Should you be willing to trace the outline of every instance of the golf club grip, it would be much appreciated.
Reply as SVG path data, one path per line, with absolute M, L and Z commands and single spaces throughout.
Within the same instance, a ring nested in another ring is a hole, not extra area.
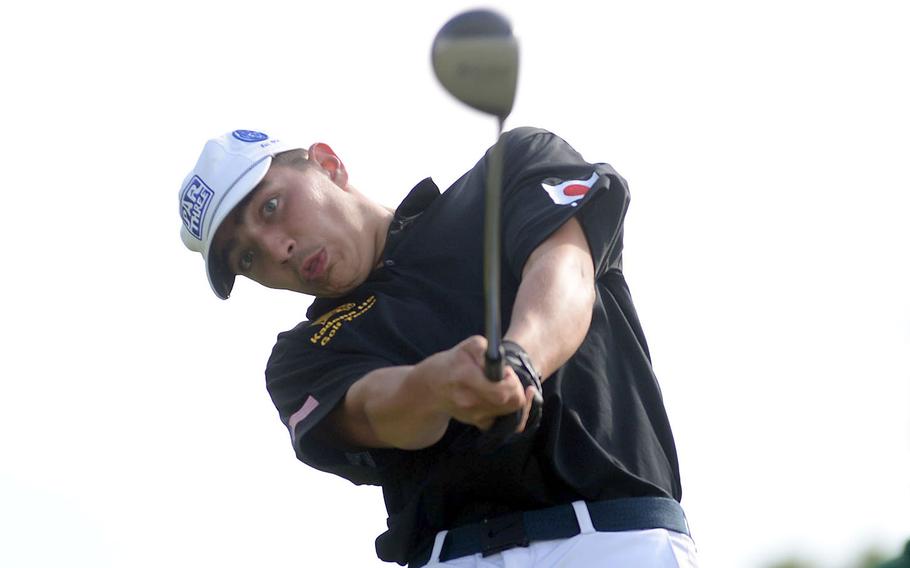
M 496 351 L 491 352 L 489 348 L 485 354 L 485 366 L 484 368 L 486 377 L 493 382 L 498 382 L 502 380 L 504 375 L 504 353 L 501 344 L 496 343 Z
M 516 430 L 521 420 L 522 412 L 518 411 L 511 414 L 499 416 L 495 419 L 493 425 L 487 430 L 483 432 L 478 443 L 478 450 L 484 454 L 490 453 L 501 447 Z M 504 373 L 504 355 L 503 348 L 499 344 L 499 359 L 491 359 L 489 351 L 485 354 L 485 371 L 488 379 L 495 382 L 501 381 Z

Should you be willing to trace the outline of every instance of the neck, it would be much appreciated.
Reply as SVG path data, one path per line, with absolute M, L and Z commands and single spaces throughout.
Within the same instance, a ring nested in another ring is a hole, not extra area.
M 368 198 L 354 187 L 349 185 L 346 190 L 354 199 L 357 203 L 356 207 L 362 220 L 365 237 L 369 240 L 373 247 L 372 267 L 377 268 L 381 261 L 391 222 L 394 217 L 394 210 L 386 207 Z
M 371 240 L 373 247 L 372 267 L 378 267 L 381 261 L 388 235 L 389 228 L 394 217 L 394 210 L 383 206 L 365 198 L 361 200 L 362 210 L 362 214 L 367 221 L 365 225 L 366 233 Z
M 391 222 L 394 217 L 394 211 L 385 207 L 377 206 L 377 226 L 374 234 L 375 254 L 373 266 L 379 267 L 386 243 Z

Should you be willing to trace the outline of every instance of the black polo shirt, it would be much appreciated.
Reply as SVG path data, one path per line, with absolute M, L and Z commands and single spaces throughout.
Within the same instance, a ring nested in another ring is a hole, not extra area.
M 389 530 L 377 538 L 377 553 L 384 560 L 405 563 L 416 550 L 430 542 L 436 532 L 506 512 L 544 507 L 576 500 L 637 496 L 681 497 L 676 449 L 648 350 L 621 268 L 622 226 L 629 199 L 627 184 L 607 163 L 589 164 L 561 138 L 540 129 L 519 128 L 506 135 L 503 183 L 502 322 L 507 330 L 524 263 L 533 250 L 573 215 L 582 223 L 596 266 L 596 297 L 590 329 L 579 349 L 565 365 L 544 381 L 543 421 L 535 435 L 485 456 L 473 449 L 479 431 L 453 420 L 441 441 L 426 449 L 414 451 L 387 449 L 358 451 L 319 441 L 307 434 L 342 400 L 348 388 L 371 370 L 393 365 L 412 365 L 483 330 L 482 235 L 486 156 L 442 194 L 428 178 L 416 186 L 397 209 L 383 254 L 383 264 L 361 286 L 343 298 L 317 299 L 307 312 L 308 321 L 279 336 L 266 370 L 268 390 L 290 435 L 298 458 L 316 468 L 340 475 L 354 482 L 382 485 L 389 518 Z

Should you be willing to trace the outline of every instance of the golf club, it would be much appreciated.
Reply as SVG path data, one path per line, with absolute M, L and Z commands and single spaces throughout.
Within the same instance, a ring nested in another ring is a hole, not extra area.
M 501 229 L 500 225 L 502 162 L 502 147 L 501 140 L 504 122 L 512 110 L 517 83 L 518 67 L 518 45 L 508 21 L 501 15 L 489 10 L 472 10 L 455 16 L 440 29 L 433 43 L 431 59 L 434 71 L 441 84 L 456 98 L 471 107 L 494 116 L 498 119 L 497 138 L 489 156 L 486 183 L 484 225 L 484 269 L 485 333 L 488 344 L 485 356 L 485 374 L 492 381 L 502 381 L 504 355 L 502 345 L 500 290 Z M 491 451 L 503 443 L 517 427 L 521 412 L 516 416 L 500 416 L 481 441 L 481 450 Z

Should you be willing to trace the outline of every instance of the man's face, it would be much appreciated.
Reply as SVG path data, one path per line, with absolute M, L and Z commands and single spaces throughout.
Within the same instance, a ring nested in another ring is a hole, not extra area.
M 321 297 L 341 296 L 365 280 L 376 263 L 378 256 L 374 239 L 364 228 L 364 219 L 354 194 L 348 191 L 344 172 L 328 171 L 313 163 L 302 169 L 274 164 L 246 202 L 232 211 L 219 228 L 213 241 L 212 254 L 220 254 L 232 271 L 271 288 L 285 289 Z

